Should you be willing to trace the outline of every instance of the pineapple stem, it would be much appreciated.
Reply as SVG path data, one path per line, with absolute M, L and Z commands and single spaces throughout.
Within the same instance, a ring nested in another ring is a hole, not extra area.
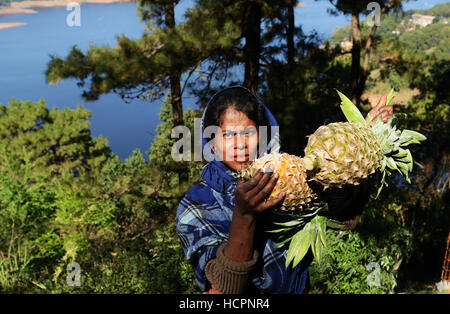
M 310 154 L 312 155 L 306 155 L 303 159 L 303 163 L 306 169 L 307 170 L 311 171 L 312 170 L 318 168 L 319 165 L 317 156 L 314 154 Z

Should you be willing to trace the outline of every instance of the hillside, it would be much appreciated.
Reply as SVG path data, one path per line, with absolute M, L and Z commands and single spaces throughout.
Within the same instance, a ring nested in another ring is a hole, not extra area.
M 416 13 L 420 14 L 429 15 L 433 15 L 440 18 L 449 18 L 450 16 L 450 3 L 443 3 L 445 4 L 440 4 L 436 5 L 432 8 L 427 10 L 417 10 Z
M 400 104 L 406 106 L 413 97 L 419 93 L 417 89 L 411 88 L 409 83 L 411 79 L 407 74 L 407 70 L 401 65 L 407 60 L 426 60 L 433 63 L 444 62 L 450 59 L 450 25 L 448 19 L 450 15 L 450 2 L 439 4 L 428 10 L 412 10 L 389 14 L 383 17 L 375 35 L 375 46 L 371 58 L 371 74 L 368 80 L 363 98 L 372 104 L 378 100 L 382 92 L 391 86 L 400 91 L 396 101 Z M 350 51 L 352 46 L 350 24 L 343 27 L 337 27 L 330 38 L 326 42 L 332 47 L 340 46 L 343 53 Z M 371 28 L 363 21 L 361 25 L 363 38 L 367 38 Z
M 450 2 L 437 5 L 428 10 L 410 10 L 403 12 L 393 12 L 383 17 L 380 25 L 377 30 L 376 35 L 378 39 L 384 38 L 386 36 L 395 35 L 397 36 L 432 25 L 434 30 L 444 28 L 450 27 L 448 19 L 450 16 Z M 343 27 L 336 27 L 332 35 L 328 40 L 329 44 L 334 45 L 341 44 L 351 40 L 351 28 L 349 24 Z M 361 26 L 363 33 L 369 34 L 370 27 L 363 21 Z M 440 24 L 440 26 L 434 25 L 436 24 Z

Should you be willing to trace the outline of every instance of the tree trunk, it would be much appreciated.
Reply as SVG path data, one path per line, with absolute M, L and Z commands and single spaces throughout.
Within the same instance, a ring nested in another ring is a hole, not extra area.
M 174 126 L 182 125 L 184 124 L 183 117 L 183 111 L 181 93 L 181 87 L 180 83 L 181 75 L 181 71 L 175 68 L 170 76 L 169 76 L 171 92 L 171 96 L 173 115 L 173 120 Z M 166 30 L 174 29 L 175 25 L 175 18 L 174 9 L 175 5 L 173 1 L 165 5 L 164 10 Z
M 169 78 L 170 80 L 171 94 L 171 98 L 173 114 L 173 119 L 174 127 L 177 126 L 182 125 L 184 124 L 183 117 L 183 111 L 181 95 L 181 88 L 180 83 L 181 75 L 180 71 L 173 71 Z
M 360 75 L 358 85 L 356 92 L 357 103 L 359 103 L 361 98 L 361 96 L 364 90 L 366 81 L 369 73 L 370 54 L 373 42 L 374 37 L 377 29 L 377 25 L 373 25 L 369 36 L 366 43 L 365 48 L 363 64 Z
M 174 68 L 169 76 L 171 93 L 172 110 L 173 126 L 177 126 L 184 125 L 183 116 L 183 111 L 181 93 L 181 86 L 180 82 L 181 76 L 181 70 Z M 166 29 L 168 31 L 175 28 L 175 15 L 174 13 L 175 1 L 172 1 L 164 6 L 165 23 Z M 186 163 L 182 162 L 178 164 L 177 172 L 179 184 L 178 187 L 181 192 L 183 182 L 187 182 L 189 179 L 189 172 Z M 179 153 L 183 153 L 182 151 Z
M 294 13 L 294 9 L 295 1 L 291 0 L 288 6 L 288 26 L 286 31 L 287 43 L 287 60 L 289 68 L 291 68 L 294 64 L 295 49 L 294 42 L 295 19 Z
M 352 102 L 358 105 L 360 104 L 361 96 L 364 90 L 366 81 L 369 73 L 370 54 L 377 27 L 377 25 L 373 25 L 365 46 L 363 65 L 361 69 L 361 32 L 359 18 L 359 13 L 357 9 L 352 10 L 352 34 L 353 40 L 352 57 L 351 80 L 351 91 L 350 93 Z M 380 10 L 380 19 L 386 12 L 399 5 L 400 1 L 391 1 Z
M 359 13 L 355 9 L 352 13 L 352 51 L 351 80 L 351 89 L 350 93 L 352 102 L 358 105 L 360 100 L 357 96 L 360 78 L 361 70 L 360 58 L 361 50 L 361 33 L 359 19 Z
M 245 68 L 244 86 L 251 90 L 253 92 L 257 93 L 258 89 L 258 82 L 260 62 L 260 57 L 261 49 L 260 45 L 261 27 L 261 2 L 257 0 L 252 1 L 248 1 L 247 4 L 244 16 L 243 32 L 245 40 L 244 52 Z

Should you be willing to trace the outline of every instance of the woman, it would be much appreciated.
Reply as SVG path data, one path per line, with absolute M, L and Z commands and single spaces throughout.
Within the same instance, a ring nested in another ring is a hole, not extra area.
M 264 232 L 273 220 L 269 209 L 275 208 L 282 203 L 285 195 L 281 194 L 278 198 L 266 202 L 279 177 L 271 169 L 261 170 L 247 182 L 240 181 L 239 171 L 262 151 L 266 150 L 259 136 L 263 126 L 276 131 L 269 138 L 276 139 L 267 145 L 268 151 L 275 146 L 278 136 L 276 132 L 277 123 L 271 113 L 258 98 L 247 89 L 238 86 L 225 89 L 214 95 L 206 107 L 202 120 L 202 131 L 215 126 L 219 126 L 211 139 L 202 138 L 204 149 L 212 149 L 208 153 L 214 158 L 204 168 L 198 183 L 189 190 L 181 201 L 177 213 L 177 230 L 186 258 L 195 268 L 197 283 L 202 291 L 212 293 L 304 293 L 308 279 L 308 268 L 312 258 L 311 252 L 294 268 L 285 266 L 285 261 L 287 246 L 276 247 L 270 233 Z M 382 116 L 386 120 L 389 115 L 388 110 L 371 111 L 372 117 Z M 361 197 L 358 203 L 362 206 Z

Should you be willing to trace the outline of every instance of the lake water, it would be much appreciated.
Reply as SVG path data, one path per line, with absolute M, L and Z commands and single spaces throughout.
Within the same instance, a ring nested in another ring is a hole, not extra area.
M 77 45 L 81 50 L 86 51 L 90 44 L 114 46 L 118 35 L 123 34 L 132 39 L 140 37 L 144 31 L 144 24 L 140 22 L 136 12 L 137 7 L 135 3 L 102 4 L 81 4 L 81 27 L 69 27 L 66 22 L 66 17 L 70 12 L 64 7 L 37 9 L 40 13 L 5 16 L 0 16 L 0 22 L 24 22 L 28 25 L 6 29 L 0 29 L 0 103 L 7 104 L 10 99 L 38 101 L 41 97 L 45 100 L 48 108 L 75 108 L 78 103 L 92 112 L 91 123 L 92 136 L 102 135 L 108 137 L 111 149 L 122 159 L 127 158 L 134 149 L 139 148 L 142 153 L 148 150 L 153 140 L 159 120 L 160 102 L 151 103 L 138 99 L 127 105 L 118 95 L 112 94 L 103 95 L 96 102 L 85 102 L 81 96 L 82 90 L 76 86 L 76 79 L 64 80 L 55 85 L 46 85 L 44 72 L 50 55 L 65 57 L 73 45 Z M 336 26 L 341 26 L 349 22 L 349 18 L 342 16 L 331 16 L 327 15 L 328 1 L 312 1 L 306 1 L 306 7 L 296 9 L 296 24 L 302 25 L 305 32 L 316 30 L 324 38 L 328 37 Z M 426 9 L 437 3 L 442 3 L 447 1 L 414 1 L 407 5 L 407 9 Z M 177 20 L 181 20 L 184 10 L 191 5 L 192 1 L 184 0 L 176 8 Z M 184 106 L 197 107 L 193 98 L 184 98 Z

